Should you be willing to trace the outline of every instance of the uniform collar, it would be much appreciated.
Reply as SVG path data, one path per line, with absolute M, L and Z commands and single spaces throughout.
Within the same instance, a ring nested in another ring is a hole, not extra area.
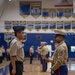
M 22 41 L 20 40 L 19 40 L 16 36 L 15 38 L 16 40 L 20 42 Z
M 59 43 L 60 44 L 64 43 L 64 42 L 64 40 Z
M 57 46 L 58 44 L 58 46 L 62 44 L 63 42 L 64 44 L 64 40 L 59 43 L 56 43 Z

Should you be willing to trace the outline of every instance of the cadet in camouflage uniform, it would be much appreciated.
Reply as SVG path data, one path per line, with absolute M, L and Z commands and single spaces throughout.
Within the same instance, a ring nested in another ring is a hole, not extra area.
M 65 34 L 66 33 L 56 30 L 55 33 L 56 31 L 55 40 L 56 44 L 56 48 L 53 56 L 53 59 L 47 59 L 46 57 L 42 56 L 42 58 L 43 58 L 48 62 L 52 62 L 52 68 L 51 69 L 54 73 L 54 75 L 68 75 L 68 71 L 67 67 L 66 63 L 67 65 L 68 53 L 68 49 L 66 43 L 64 42 Z

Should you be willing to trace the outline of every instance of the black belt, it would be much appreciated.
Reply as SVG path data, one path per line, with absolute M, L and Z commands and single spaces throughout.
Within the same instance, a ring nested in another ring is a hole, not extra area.
M 16 61 L 16 63 L 21 64 L 22 64 L 24 63 L 20 61 Z

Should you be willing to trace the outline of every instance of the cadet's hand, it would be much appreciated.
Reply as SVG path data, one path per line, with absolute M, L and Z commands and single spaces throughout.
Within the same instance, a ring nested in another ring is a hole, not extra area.
M 16 73 L 16 69 L 12 69 L 12 75 L 15 75 Z
M 47 57 L 43 56 L 42 55 L 42 59 L 45 59 Z
M 24 47 L 24 44 L 22 44 L 22 47 Z
M 52 67 L 51 69 L 50 67 L 51 71 L 55 71 Z

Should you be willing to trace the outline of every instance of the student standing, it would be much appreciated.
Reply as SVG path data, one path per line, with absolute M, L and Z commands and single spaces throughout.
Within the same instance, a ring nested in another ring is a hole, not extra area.
M 15 32 L 15 37 L 12 41 L 10 45 L 10 57 L 11 61 L 10 66 L 10 75 L 22 75 L 23 69 L 24 53 L 23 46 L 24 46 L 21 41 L 24 37 L 24 28 L 26 27 L 22 26 L 14 26 L 13 29 L 15 31 L 14 34 Z

